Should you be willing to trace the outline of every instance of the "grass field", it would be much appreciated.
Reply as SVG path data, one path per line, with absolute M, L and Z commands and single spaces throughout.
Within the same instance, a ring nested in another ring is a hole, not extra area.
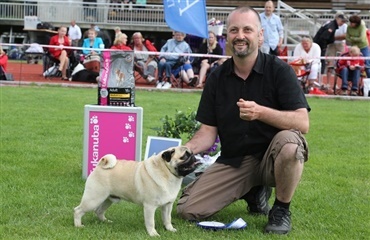
M 105 215 L 114 223 L 100 223 L 92 213 L 86 214 L 83 219 L 86 228 L 80 229 L 73 227 L 73 208 L 79 204 L 84 186 L 84 181 L 81 177 L 83 138 L 83 118 L 84 104 L 96 104 L 96 89 L 90 89 L 54 87 L 14 87 L 2 86 L 0 90 L 0 124 L 1 198 L 0 239 L 149 239 L 144 227 L 143 214 L 141 207 L 125 202 L 113 205 Z M 174 208 L 173 215 L 174 226 L 178 229 L 177 233 L 168 232 L 164 230 L 158 210 L 156 216 L 156 227 L 162 239 L 279 239 L 283 238 L 296 239 L 367 239 L 370 234 L 370 101 L 352 101 L 348 100 L 308 98 L 312 110 L 310 114 L 310 132 L 306 135 L 310 149 L 310 157 L 305 166 L 304 174 L 291 205 L 293 230 L 287 237 L 262 234 L 262 230 L 266 222 L 266 217 L 253 217 L 247 214 L 245 203 L 241 201 L 236 202 L 209 219 L 229 223 L 235 218 L 242 218 L 249 224 L 245 230 L 213 231 L 202 230 L 194 224 L 178 218 Z M 145 140 L 148 135 L 156 135 L 156 128 L 161 126 L 160 119 L 165 115 L 173 116 L 176 110 L 189 111 L 196 110 L 201 93 L 158 92 L 141 90 L 136 92 L 136 104 L 144 108 L 143 137 L 143 152 L 145 148 Z

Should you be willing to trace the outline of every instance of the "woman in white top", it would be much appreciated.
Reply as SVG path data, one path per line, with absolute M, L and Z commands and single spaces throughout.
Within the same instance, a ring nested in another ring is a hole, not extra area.
M 313 87 L 313 84 L 316 79 L 317 81 L 320 64 L 321 49 L 319 45 L 313 42 L 311 37 L 309 36 L 303 36 L 300 43 L 295 47 L 293 57 L 294 55 L 294 59 L 302 59 L 306 62 L 312 62 L 311 66 L 311 70 L 309 75 L 308 78 L 309 83 L 309 87 Z

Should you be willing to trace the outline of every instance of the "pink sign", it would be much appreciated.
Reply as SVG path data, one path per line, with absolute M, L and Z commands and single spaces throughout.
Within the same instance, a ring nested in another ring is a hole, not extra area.
M 137 110 L 137 108 L 123 107 L 119 107 L 99 106 L 97 110 L 92 109 L 85 112 L 85 154 L 84 152 L 85 157 L 84 161 L 86 162 L 84 172 L 86 173 L 86 177 L 91 173 L 98 163 L 101 157 L 107 154 L 114 154 L 118 159 L 135 160 L 141 160 L 141 120 L 142 116 L 140 111 L 132 111 L 133 109 Z M 93 106 L 89 108 L 95 108 Z

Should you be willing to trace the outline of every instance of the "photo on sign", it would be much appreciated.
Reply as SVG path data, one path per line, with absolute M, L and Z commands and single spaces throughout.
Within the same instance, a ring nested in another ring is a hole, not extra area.
M 158 153 L 171 147 L 181 146 L 182 140 L 180 139 L 170 138 L 160 137 L 148 136 L 147 141 L 144 159 L 146 159 L 154 155 L 158 154 Z

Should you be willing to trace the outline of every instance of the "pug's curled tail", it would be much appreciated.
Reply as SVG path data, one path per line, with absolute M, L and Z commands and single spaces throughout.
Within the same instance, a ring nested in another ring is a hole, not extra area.
M 117 163 L 117 159 L 115 155 L 111 154 L 106 154 L 108 155 L 103 156 L 100 160 L 98 164 L 98 166 L 99 166 L 104 169 L 109 169 L 113 168 L 116 164 Z

